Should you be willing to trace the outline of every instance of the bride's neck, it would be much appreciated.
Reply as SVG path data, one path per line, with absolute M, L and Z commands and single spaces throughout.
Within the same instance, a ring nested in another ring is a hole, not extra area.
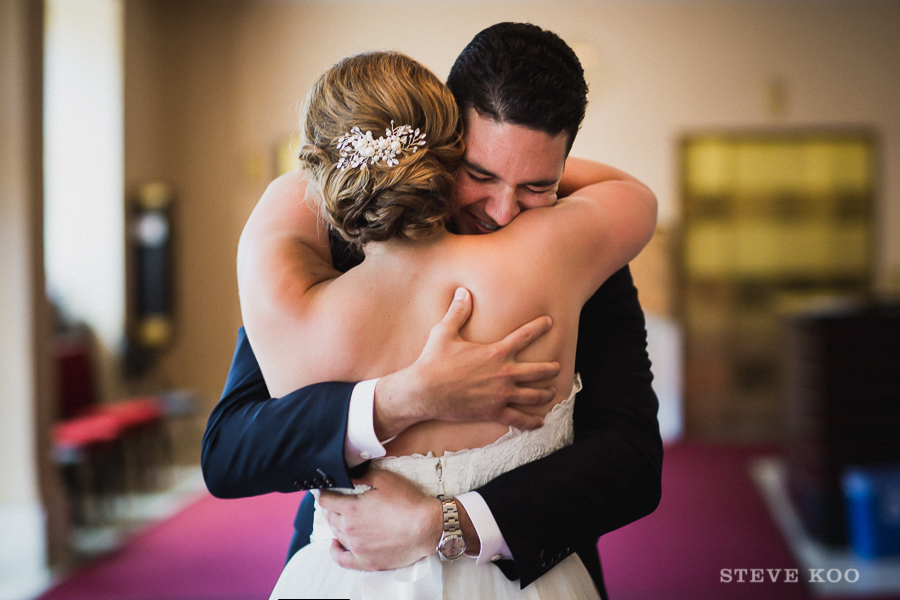
M 370 242 L 363 247 L 363 252 L 366 259 L 396 256 L 401 256 L 409 253 L 413 251 L 417 251 L 433 246 L 450 234 L 445 229 L 441 228 L 424 237 L 415 239 L 401 238 L 399 237 L 380 242 Z

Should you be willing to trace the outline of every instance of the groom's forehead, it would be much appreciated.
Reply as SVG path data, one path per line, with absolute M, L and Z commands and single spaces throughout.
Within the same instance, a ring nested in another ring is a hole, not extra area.
M 564 132 L 553 134 L 513 122 L 501 121 L 482 116 L 472 111 L 465 120 L 466 125 L 463 133 L 466 145 L 464 161 L 468 167 L 476 166 L 475 170 L 484 175 L 500 176 L 501 172 L 511 174 L 508 169 L 516 171 L 518 176 L 524 177 L 529 180 L 558 180 L 566 160 L 568 145 L 568 134 Z M 521 169 L 527 165 L 526 172 Z

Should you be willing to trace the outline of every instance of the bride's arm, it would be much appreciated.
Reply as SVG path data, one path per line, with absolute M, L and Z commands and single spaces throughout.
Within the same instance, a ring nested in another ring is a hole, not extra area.
M 319 220 L 311 199 L 306 198 L 307 183 L 301 172 L 293 171 L 278 178 L 269 185 L 247 222 L 240 239 L 237 258 L 238 284 L 242 314 L 249 331 L 256 326 L 298 317 L 303 313 L 305 293 L 315 284 L 340 275 L 333 265 L 325 225 Z
M 555 205 L 525 211 L 506 227 L 478 242 L 488 247 L 486 255 L 494 257 L 509 273 L 511 286 L 516 280 L 528 285 L 534 274 L 540 274 L 545 279 L 552 278 L 572 289 L 581 291 L 580 301 L 585 302 L 607 278 L 624 266 L 642 250 L 652 236 L 656 224 L 657 200 L 652 191 L 638 180 L 618 170 L 601 165 L 593 174 L 604 173 L 605 180 L 582 187 L 575 194 L 560 199 Z M 585 184 L 590 178 L 584 177 L 575 184 Z
M 592 185 L 612 181 L 625 181 L 640 184 L 638 180 L 630 175 L 612 166 L 596 161 L 571 156 L 566 159 L 564 172 L 559 184 L 557 195 L 561 198 L 574 195 L 581 195 L 582 191 Z

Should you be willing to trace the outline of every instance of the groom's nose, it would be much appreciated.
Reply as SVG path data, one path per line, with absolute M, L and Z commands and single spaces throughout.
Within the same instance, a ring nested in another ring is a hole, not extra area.
M 502 227 L 507 225 L 522 211 L 517 200 L 514 188 L 504 187 L 494 190 L 485 208 L 486 214 L 493 219 L 496 224 Z

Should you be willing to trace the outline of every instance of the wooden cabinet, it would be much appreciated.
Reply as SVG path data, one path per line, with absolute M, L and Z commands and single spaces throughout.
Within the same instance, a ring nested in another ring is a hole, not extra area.
M 685 338 L 685 415 L 687 436 L 695 438 L 752 441 L 780 439 L 785 434 L 785 412 L 782 390 L 782 314 L 821 297 L 864 296 L 869 288 L 872 259 L 872 220 L 875 189 L 875 145 L 872 137 L 863 134 L 800 132 L 769 134 L 714 134 L 691 136 L 682 143 L 682 215 L 679 277 Z

